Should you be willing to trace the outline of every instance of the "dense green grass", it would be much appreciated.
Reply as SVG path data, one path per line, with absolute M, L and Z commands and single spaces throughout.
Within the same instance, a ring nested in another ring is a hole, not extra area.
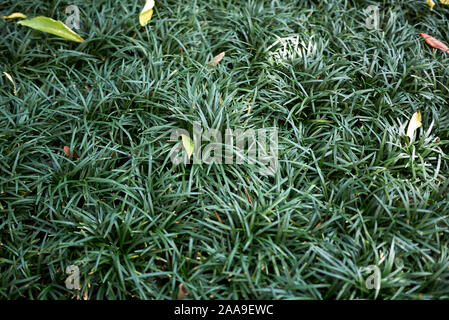
M 89 299 L 176 298 L 180 282 L 190 291 L 188 298 L 275 299 L 374 299 L 377 291 L 365 287 L 367 265 L 378 265 L 383 274 L 378 299 L 449 298 L 449 155 L 449 55 L 428 47 L 417 33 L 425 32 L 449 43 L 449 7 L 436 6 L 432 14 L 423 0 L 365 1 L 299 0 L 295 1 L 157 0 L 153 18 L 147 27 L 139 27 L 138 16 L 143 1 L 82 0 L 60 1 L 11 0 L 0 3 L 0 16 L 17 11 L 33 16 L 44 15 L 65 21 L 65 6 L 75 4 L 81 9 L 81 36 L 87 40 L 80 45 L 0 19 L 0 71 L 13 75 L 18 91 L 14 97 L 12 85 L 3 75 L 0 82 L 0 298 L 70 299 L 75 293 L 65 288 L 66 266 L 79 265 L 83 297 L 87 289 Z M 168 154 L 174 145 L 168 138 L 173 128 L 191 129 L 195 120 L 205 128 L 279 128 L 279 169 L 274 177 L 259 175 L 257 165 L 172 165 Z M 375 2 L 380 6 L 381 31 L 366 29 L 364 9 Z M 411 145 L 405 135 L 408 120 L 418 108 L 423 114 L 423 125 Z M 206 63 L 223 50 L 227 55 L 215 69 Z M 63 156 L 65 144 L 78 154 L 79 160 Z M 306 44 L 306 49 L 295 49 L 295 41 Z

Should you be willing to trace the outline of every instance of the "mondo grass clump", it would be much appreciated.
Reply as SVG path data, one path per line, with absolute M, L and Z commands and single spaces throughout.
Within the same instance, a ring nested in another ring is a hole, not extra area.
M 137 19 L 144 3 L 137 1 L 20 1 L 2 1 L 0 16 L 18 12 L 65 21 L 67 4 L 79 6 L 81 43 L 75 43 L 0 19 L 0 72 L 10 74 L 17 90 L 5 75 L 0 80 L 0 299 L 176 299 L 182 283 L 183 299 L 449 299 L 449 104 L 449 54 L 430 48 L 418 34 L 422 32 L 449 43 L 449 6 L 437 5 L 430 11 L 424 0 L 342 1 L 260 1 L 201 0 L 191 1 L 157 0 L 151 20 L 143 28 Z M 175 144 L 169 140 L 172 130 L 183 129 L 191 133 L 196 121 L 206 130 L 278 128 L 278 168 L 273 176 L 260 175 L 255 164 L 182 164 L 174 166 L 169 156 Z M 366 7 L 379 6 L 379 30 L 366 28 Z M 67 266 L 79 267 L 80 290 L 66 288 Z M 423 119 L 412 140 L 406 135 L 409 119 L 419 109 Z M 367 287 L 370 265 L 380 270 L 379 289 Z M 223 51 L 224 58 L 215 66 L 208 63 Z

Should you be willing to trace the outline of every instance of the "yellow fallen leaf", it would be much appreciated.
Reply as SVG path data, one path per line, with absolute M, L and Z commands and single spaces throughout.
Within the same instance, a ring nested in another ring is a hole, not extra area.
M 151 18 L 153 14 L 154 0 L 146 0 L 146 3 L 144 7 L 139 16 L 139 21 L 141 26 L 145 26 L 149 21 Z
M 4 19 L 8 19 L 21 18 L 26 18 L 27 16 L 21 13 L 17 12 L 15 12 L 8 16 L 3 16 Z
M 212 62 L 211 60 L 209 63 L 209 65 L 216 65 L 224 58 L 225 54 L 225 52 L 221 52 L 221 53 L 214 57 Z
M 48 17 L 42 16 L 38 16 L 33 18 L 25 20 L 21 20 L 16 23 L 21 25 L 37 30 L 55 35 L 71 41 L 78 42 L 82 42 L 85 40 L 72 30 L 61 21 L 52 19 Z
M 9 80 L 13 85 L 14 89 L 13 91 L 15 96 L 16 95 L 17 97 L 17 92 L 15 83 L 11 75 L 6 72 L 3 72 L 3 73 Z
M 440 0 L 441 3 L 445 5 L 449 5 L 449 0 Z
M 430 10 L 433 11 L 433 7 L 435 6 L 435 2 L 432 0 L 427 0 L 427 4 L 430 6 Z
M 189 136 L 185 135 L 181 135 L 182 141 L 184 148 L 186 151 L 188 155 L 189 159 L 193 153 L 194 149 L 194 145 L 192 140 Z
M 410 139 L 410 144 L 412 141 L 414 136 L 414 132 L 420 127 L 422 126 L 422 118 L 421 113 L 418 109 L 413 115 L 409 123 L 407 131 L 407 135 Z

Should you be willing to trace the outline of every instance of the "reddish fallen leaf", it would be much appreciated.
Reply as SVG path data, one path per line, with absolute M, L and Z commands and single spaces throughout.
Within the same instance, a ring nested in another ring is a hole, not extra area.
M 70 157 L 70 151 L 71 151 L 69 146 L 64 146 L 63 149 L 64 154 L 66 157 Z M 78 160 L 79 158 L 76 153 L 76 152 L 73 151 L 72 153 L 72 157 L 74 160 Z
M 218 64 L 224 57 L 225 56 L 225 52 L 221 52 L 221 53 L 214 57 L 212 62 L 211 60 L 209 63 L 209 65 L 214 65 L 214 66 Z
M 67 157 L 71 156 L 70 155 L 70 147 L 66 146 L 63 147 L 64 155 Z
M 423 37 L 427 44 L 428 44 L 434 48 L 441 50 L 447 53 L 449 53 L 449 48 L 447 45 L 431 36 L 425 33 L 421 33 L 419 34 L 422 38 Z

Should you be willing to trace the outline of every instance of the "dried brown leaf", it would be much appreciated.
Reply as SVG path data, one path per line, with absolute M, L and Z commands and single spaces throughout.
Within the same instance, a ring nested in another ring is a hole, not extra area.
M 214 57 L 212 61 L 209 62 L 209 65 L 213 65 L 215 66 L 224 58 L 225 54 L 225 52 L 221 52 L 221 53 Z
M 177 298 L 178 300 L 181 299 L 185 298 L 189 293 L 187 289 L 186 289 L 182 283 L 179 286 L 178 295 L 177 293 Z

